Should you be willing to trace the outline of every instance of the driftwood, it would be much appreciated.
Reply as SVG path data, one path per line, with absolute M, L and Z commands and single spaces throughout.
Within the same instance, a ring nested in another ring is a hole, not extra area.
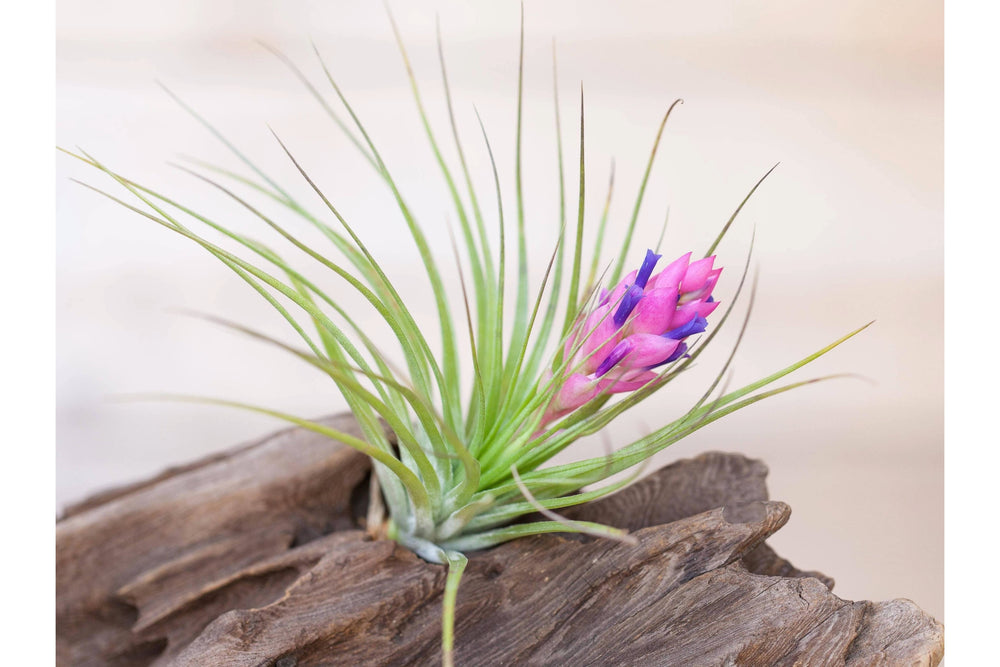
M 301 430 L 290 429 L 237 449 L 95 497 L 66 510 L 57 525 L 57 660 L 59 665 L 265 665 L 284 667 L 315 665 L 426 665 L 440 661 L 440 612 L 445 571 L 386 540 L 371 541 L 361 527 L 367 501 L 368 460 L 342 445 Z M 763 543 L 789 519 L 790 507 L 767 499 L 764 464 L 738 455 L 711 453 L 670 465 L 610 498 L 566 512 L 570 517 L 604 522 L 634 530 L 637 546 L 587 538 L 549 535 L 523 539 L 472 556 L 458 595 L 456 657 L 459 665 L 937 665 L 943 654 L 943 627 L 908 600 L 850 602 L 831 594 L 832 580 L 819 573 L 799 571 Z M 350 417 L 330 418 L 341 429 L 357 432 Z

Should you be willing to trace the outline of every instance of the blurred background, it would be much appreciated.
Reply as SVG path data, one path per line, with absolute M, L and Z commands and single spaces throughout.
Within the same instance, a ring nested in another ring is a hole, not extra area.
M 780 160 L 717 251 L 725 271 L 716 295 L 726 301 L 734 290 L 755 229 L 753 269 L 759 276 L 757 300 L 730 384 L 737 387 L 793 362 L 872 319 L 874 326 L 792 378 L 852 371 L 867 379 L 838 379 L 778 396 L 711 425 L 656 456 L 655 466 L 710 450 L 737 451 L 767 462 L 771 497 L 791 504 L 792 519 L 770 542 L 799 568 L 821 570 L 837 579 L 835 592 L 847 599 L 909 598 L 943 621 L 943 10 L 941 2 L 560 2 L 525 2 L 524 184 L 533 280 L 540 280 L 559 224 L 552 67 L 553 39 L 557 48 L 568 201 L 575 202 L 580 83 L 586 94 L 587 218 L 595 224 L 603 206 L 612 158 L 617 169 L 604 262 L 616 254 L 662 114 L 676 97 L 685 99 L 668 122 L 646 194 L 630 265 L 655 243 L 669 206 L 665 256 L 703 252 L 758 177 Z M 57 2 L 57 141 L 64 148 L 82 147 L 107 165 L 253 237 L 274 240 L 256 219 L 213 189 L 168 164 L 193 155 L 250 175 L 247 167 L 156 84 L 162 82 L 316 212 L 321 210 L 267 129 L 272 127 L 360 233 L 431 330 L 436 320 L 416 253 L 387 190 L 293 74 L 256 40 L 281 48 L 327 94 L 310 42 L 314 39 L 429 234 L 461 303 L 446 227 L 455 216 L 421 127 L 386 13 L 379 3 L 233 0 L 160 2 Z M 125 483 L 284 427 L 264 417 L 193 405 L 118 400 L 126 394 L 161 391 L 216 396 L 317 416 L 345 409 L 330 380 L 284 354 L 177 311 L 184 309 L 213 313 L 291 341 L 294 335 L 253 291 L 196 245 L 70 181 L 73 177 L 123 195 L 112 181 L 68 156 L 57 159 L 57 502 L 61 507 L 109 486 Z M 434 36 L 439 16 L 456 117 L 480 199 L 492 203 L 492 177 L 472 105 L 479 110 L 497 157 L 507 212 L 513 216 L 513 158 L 519 3 L 419 2 L 393 6 L 436 134 L 454 163 Z M 608 428 L 611 443 L 625 444 L 683 412 L 711 380 L 736 336 L 733 323 L 696 370 Z M 392 344 L 377 319 L 331 277 L 313 272 L 389 348 Z M 600 440 L 582 443 L 575 456 L 602 452 Z

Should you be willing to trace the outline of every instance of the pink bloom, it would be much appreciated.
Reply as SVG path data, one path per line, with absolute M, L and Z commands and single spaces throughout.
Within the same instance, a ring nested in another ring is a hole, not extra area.
M 597 306 L 585 317 L 580 318 L 565 342 L 564 355 L 571 358 L 561 382 L 543 417 L 542 426 L 571 412 L 604 393 L 619 393 L 637 390 L 657 378 L 656 368 L 684 357 L 688 347 L 685 340 L 688 336 L 706 331 L 708 317 L 719 305 L 711 296 L 722 269 L 713 268 L 715 255 L 691 262 L 691 253 L 687 253 L 669 264 L 655 276 L 651 274 L 661 256 L 648 249 L 642 266 L 629 274 L 611 290 L 603 290 Z

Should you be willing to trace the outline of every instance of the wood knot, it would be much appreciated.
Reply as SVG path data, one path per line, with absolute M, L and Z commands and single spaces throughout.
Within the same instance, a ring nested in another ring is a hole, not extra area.
M 504 569 L 503 565 L 499 563 L 491 563 L 485 570 L 483 574 L 486 580 L 493 580 L 499 577 L 503 573 Z

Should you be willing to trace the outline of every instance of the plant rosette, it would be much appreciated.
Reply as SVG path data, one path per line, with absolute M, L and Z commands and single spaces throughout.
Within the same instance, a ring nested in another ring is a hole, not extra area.
M 327 375 L 343 396 L 364 436 L 358 437 L 291 414 L 228 400 L 173 396 L 268 414 L 343 443 L 371 457 L 380 494 L 373 494 L 368 523 L 430 562 L 448 565 L 442 621 L 443 663 L 452 664 L 455 602 L 468 553 L 521 537 L 553 532 L 577 532 L 628 542 L 635 539 L 617 527 L 566 519 L 556 511 L 603 497 L 630 483 L 638 473 L 608 481 L 714 421 L 761 400 L 826 377 L 770 386 L 857 334 L 864 326 L 766 377 L 732 391 L 723 383 L 753 306 L 752 290 L 738 341 L 700 399 L 680 417 L 603 456 L 557 465 L 546 464 L 582 437 L 595 434 L 642 401 L 651 399 L 698 358 L 729 318 L 748 281 L 749 250 L 734 290 L 717 299 L 721 269 L 714 250 L 769 171 L 754 185 L 701 257 L 688 252 L 664 262 L 659 244 L 636 258 L 632 241 L 660 139 L 677 99 L 663 115 L 628 222 L 608 235 L 611 186 L 589 251 L 584 249 L 586 172 L 583 93 L 580 97 L 578 199 L 575 224 L 568 224 L 559 102 L 555 95 L 560 214 L 560 231 L 539 285 L 530 283 L 521 165 L 524 40 L 522 19 L 515 140 L 515 212 L 512 229 L 486 129 L 479 138 L 492 166 L 493 193 L 476 192 L 455 121 L 442 48 L 440 63 L 456 165 L 449 162 L 428 118 L 396 24 L 392 23 L 426 135 L 458 220 L 452 259 L 468 269 L 461 273 L 462 304 L 450 304 L 436 251 L 442 244 L 426 235 L 372 138 L 316 49 L 331 100 L 291 60 L 275 50 L 384 182 L 420 257 L 435 303 L 440 347 L 435 351 L 424 332 L 428 324 L 408 308 L 383 264 L 286 144 L 274 137 L 315 196 L 315 202 L 300 201 L 193 109 L 175 99 L 228 147 L 250 175 L 200 161 L 183 168 L 267 226 L 303 258 L 331 272 L 372 307 L 398 343 L 404 367 L 395 366 L 344 306 L 268 245 L 125 176 L 82 149 L 65 151 L 111 178 L 122 194 L 87 186 L 207 250 L 268 302 L 301 340 L 300 348 L 213 316 L 213 320 L 280 347 Z M 280 221 L 235 191 L 238 185 L 280 205 L 284 215 Z M 292 223 L 315 227 L 330 244 L 330 249 L 311 246 L 296 236 Z M 622 240 L 610 262 L 601 269 L 606 236 Z M 211 229 L 229 238 L 231 248 L 209 240 L 201 229 Z M 460 368 L 459 346 L 468 345 L 472 368 Z M 463 390 L 462 379 L 472 375 L 471 390 Z M 546 520 L 518 521 L 539 512 Z M 391 429 L 396 442 L 389 442 L 383 424 Z

